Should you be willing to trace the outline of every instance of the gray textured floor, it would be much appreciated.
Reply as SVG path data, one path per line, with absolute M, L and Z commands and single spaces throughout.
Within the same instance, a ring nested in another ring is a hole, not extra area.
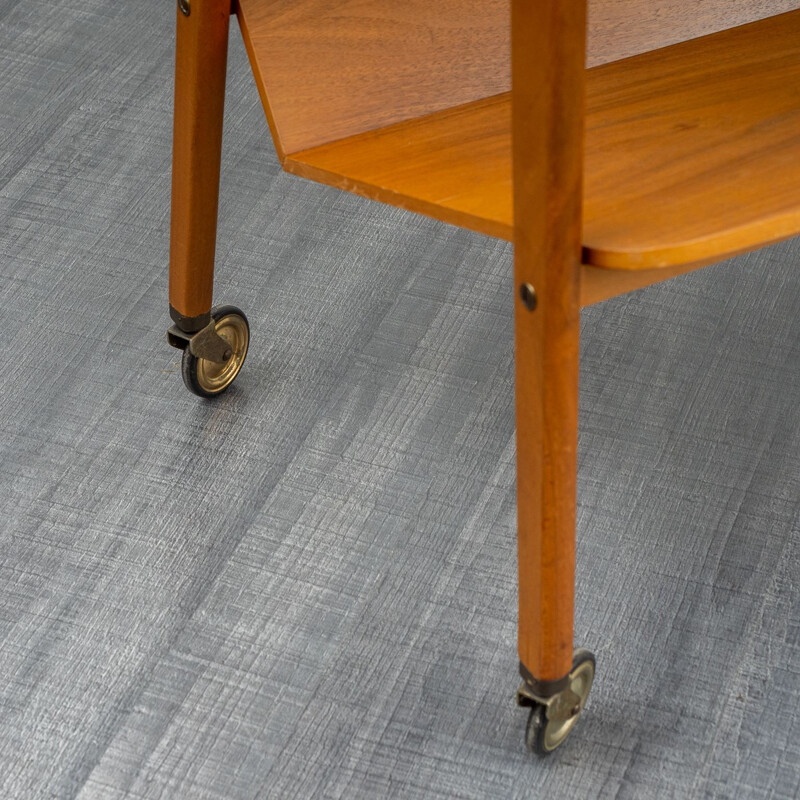
M 173 3 L 0 0 L 0 293 L 6 356 L 0 403 L 0 797 L 329 798 L 416 797 L 793 798 L 800 792 L 800 241 L 796 240 L 585 311 L 583 320 L 578 571 L 576 641 L 597 651 L 600 669 L 588 710 L 567 749 L 543 763 L 523 751 L 524 713 L 515 708 L 515 527 L 510 249 L 507 245 L 299 181 L 279 172 L 238 33 L 233 27 L 220 220 L 218 298 L 246 308 L 256 336 L 245 373 L 225 398 L 207 405 L 183 391 L 176 352 L 165 346 Z

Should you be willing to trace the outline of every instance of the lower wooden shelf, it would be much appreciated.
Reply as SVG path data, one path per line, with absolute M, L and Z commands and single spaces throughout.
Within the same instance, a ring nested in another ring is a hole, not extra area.
M 791 12 L 588 70 L 584 202 L 584 263 L 612 269 L 679 272 L 800 233 L 800 10 Z M 513 239 L 510 121 L 510 95 L 503 94 L 285 156 L 284 167 L 293 173 L 497 237 Z M 641 275 L 639 285 L 658 280 Z

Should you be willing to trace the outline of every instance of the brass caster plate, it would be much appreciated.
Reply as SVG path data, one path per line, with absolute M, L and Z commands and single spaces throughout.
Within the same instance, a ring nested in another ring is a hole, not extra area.
M 583 649 L 575 650 L 573 658 L 573 668 L 567 678 L 567 685 L 553 696 L 545 698 L 534 695 L 524 683 L 518 693 L 518 702 L 531 708 L 525 736 L 527 747 L 538 755 L 549 755 L 565 741 L 577 722 L 588 698 L 595 674 L 595 657 L 590 651 Z
M 184 382 L 188 389 L 199 396 L 208 398 L 217 396 L 226 390 L 236 378 L 246 358 L 250 337 L 249 325 L 246 317 L 241 310 L 233 306 L 219 306 L 211 310 L 211 317 L 215 324 L 216 332 L 229 346 L 230 352 L 225 362 L 218 362 L 195 356 L 189 346 L 184 350 L 182 362 L 182 374 Z

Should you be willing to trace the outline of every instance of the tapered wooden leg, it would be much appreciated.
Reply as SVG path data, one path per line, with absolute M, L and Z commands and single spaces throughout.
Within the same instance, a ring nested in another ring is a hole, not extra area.
M 574 587 L 577 415 L 578 389 L 578 309 L 558 308 L 541 326 L 525 318 L 537 313 L 523 307 L 518 313 L 516 341 L 518 492 L 519 626 L 519 659 L 531 677 L 542 683 L 563 679 L 572 668 Z M 554 303 L 554 299 L 543 285 L 538 294 L 539 304 Z M 522 274 L 518 283 L 527 283 Z
M 519 652 L 523 675 L 546 690 L 563 683 L 573 667 L 573 620 L 578 402 L 579 304 L 584 57 L 585 49 L 585 0 L 560 0 L 536 4 L 515 0 L 512 13 L 513 113 L 515 217 L 515 278 L 517 293 L 515 314 L 518 487 L 519 608 Z
M 526 734 L 527 745 L 540 755 L 552 752 L 565 740 L 579 717 L 594 678 L 594 657 L 586 650 L 573 651 L 573 630 L 578 402 L 579 324 L 586 0 L 512 0 L 512 112 L 516 299 L 515 316 L 518 485 L 519 629 L 520 670 L 524 679 L 517 702 L 531 708 Z
M 212 301 L 227 51 L 231 0 L 184 0 L 178 6 L 176 53 L 169 295 L 171 316 L 181 329 L 191 333 L 209 325 Z

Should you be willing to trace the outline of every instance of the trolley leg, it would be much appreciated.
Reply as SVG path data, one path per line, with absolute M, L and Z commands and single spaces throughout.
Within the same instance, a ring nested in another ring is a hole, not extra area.
M 249 346 L 250 330 L 246 315 L 234 306 L 212 307 L 214 270 L 228 37 L 232 0 L 178 0 L 175 81 L 169 289 L 170 315 L 175 324 L 167 332 L 168 343 L 184 351 L 181 370 L 185 385 L 192 392 L 204 398 L 213 398 L 227 390 L 241 370 Z
M 524 308 L 518 312 L 516 366 L 517 412 L 519 615 L 519 656 L 529 678 L 545 683 L 561 680 L 570 670 L 572 665 L 574 588 L 577 419 L 578 391 L 578 328 L 577 313 L 559 321 L 556 331 L 548 331 L 545 326 L 529 325 L 525 315 L 537 314 Z M 538 303 L 544 304 L 548 298 L 537 297 Z
M 227 52 L 231 0 L 180 0 L 178 4 L 175 81 L 169 289 L 170 314 L 179 329 L 187 333 L 194 333 L 209 325 L 212 301 Z
M 534 6 L 524 0 L 512 0 L 512 74 L 516 305 L 515 309 L 519 594 L 519 657 L 523 680 L 517 701 L 532 708 L 526 743 L 538 753 L 549 753 L 565 740 L 586 700 L 594 673 L 594 659 L 588 651 L 573 651 L 579 348 L 583 109 L 583 95 L 586 11 L 584 0 L 561 0 Z

